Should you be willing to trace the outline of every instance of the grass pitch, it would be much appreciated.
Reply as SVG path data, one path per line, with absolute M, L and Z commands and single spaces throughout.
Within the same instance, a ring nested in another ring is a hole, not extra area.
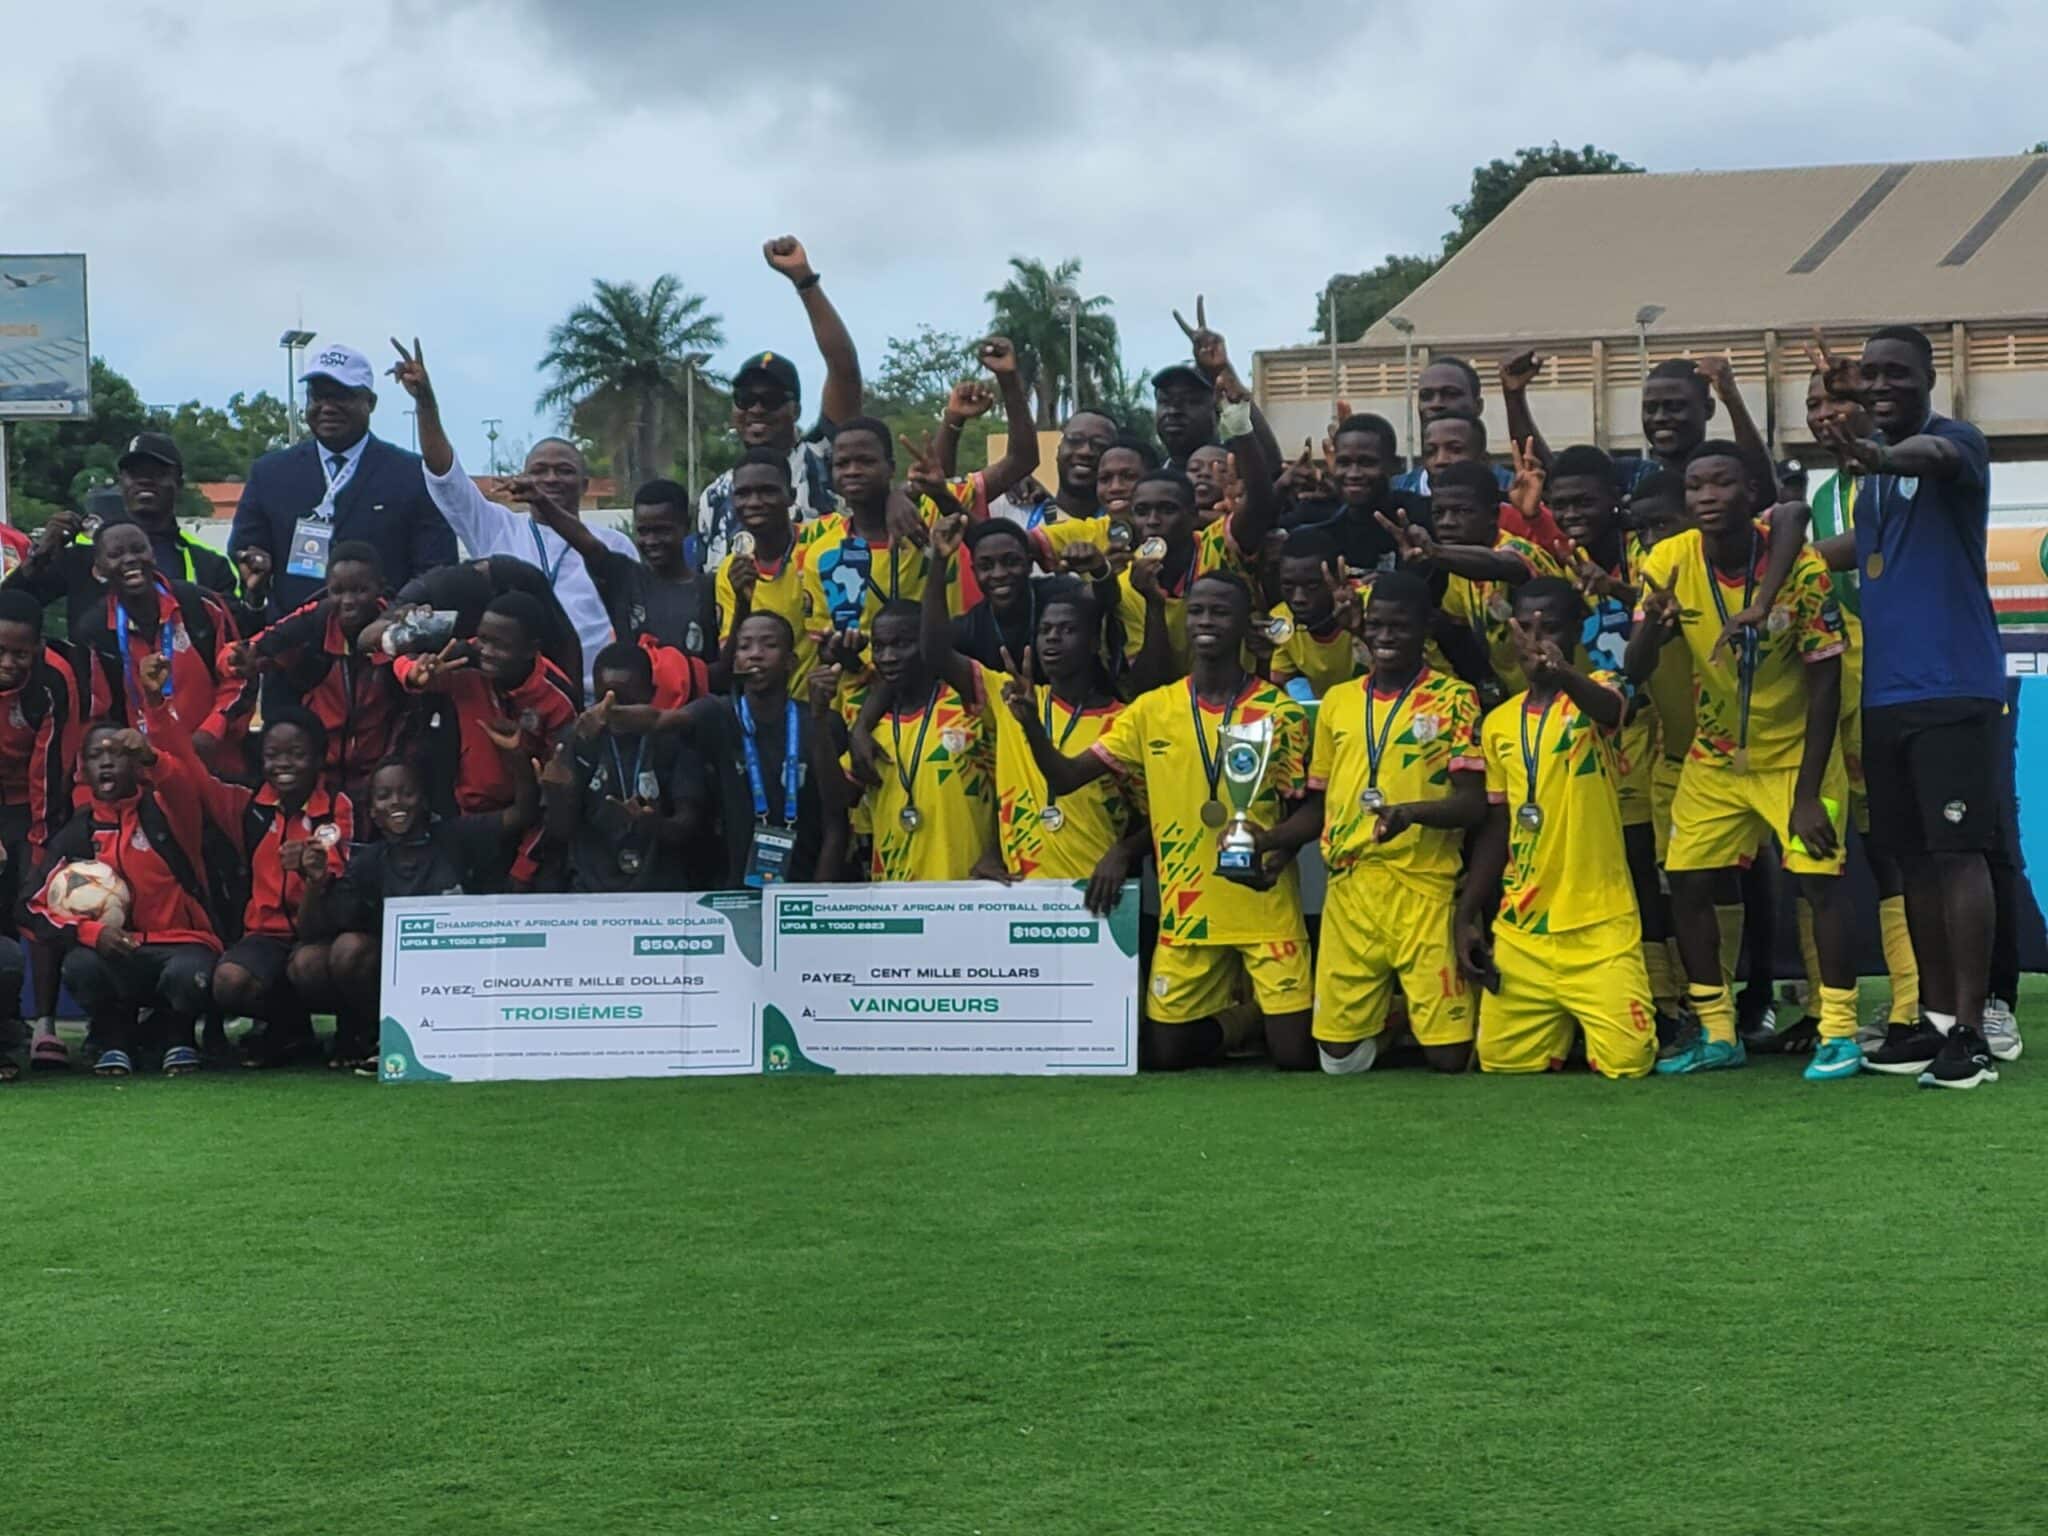
M 961 1532 L 1844 1533 L 2041 1531 L 2048 1502 L 2048 1068 L 2029 1058 L 1976 1094 L 1934 1094 L 1893 1079 L 1809 1088 L 1786 1061 L 1694 1081 L 1280 1078 L 1260 1069 L 1129 1081 L 767 1080 L 388 1088 L 324 1074 L 28 1084 L 0 1091 L 12 1185 L 0 1272 L 10 1307 L 0 1530 L 26 1532 Z M 2048 991 L 2024 1003 L 2048 1061 Z

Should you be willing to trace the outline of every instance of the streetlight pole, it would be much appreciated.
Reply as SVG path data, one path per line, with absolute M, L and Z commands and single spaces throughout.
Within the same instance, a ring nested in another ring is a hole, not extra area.
M 1389 315 L 1388 322 L 1403 338 L 1403 394 L 1404 398 L 1402 430 L 1404 459 L 1412 461 L 1414 453 L 1412 420 L 1413 416 L 1413 323 L 1403 316 Z
M 1069 387 L 1068 410 L 1069 416 L 1080 409 L 1080 371 L 1078 345 L 1078 319 L 1082 301 L 1077 290 L 1065 283 L 1054 287 L 1052 294 L 1055 315 L 1066 320 L 1068 328 L 1069 352 Z
M 1635 318 L 1638 334 L 1639 382 L 1646 381 L 1649 373 L 1649 361 L 1647 339 L 1648 330 L 1665 312 L 1665 307 L 1657 304 L 1644 304 L 1637 310 Z
M 1326 286 L 1326 301 L 1331 397 L 1331 413 L 1334 432 L 1338 402 L 1342 395 L 1338 349 L 1338 339 L 1335 283 L 1334 279 Z
M 497 445 L 500 435 L 498 430 L 503 418 L 484 418 L 482 424 L 486 426 L 486 434 L 489 445 L 489 459 L 490 473 L 494 476 L 499 475 L 499 462 L 497 456 Z
M 697 354 L 691 353 L 685 359 L 686 419 L 686 493 L 693 499 L 697 494 L 698 452 L 695 403 Z
M 315 333 L 302 329 L 290 329 L 281 334 L 278 345 L 287 353 L 287 378 L 284 399 L 286 407 L 288 444 L 295 444 L 299 436 L 299 415 L 296 409 L 297 381 L 300 370 L 300 354 L 315 338 Z

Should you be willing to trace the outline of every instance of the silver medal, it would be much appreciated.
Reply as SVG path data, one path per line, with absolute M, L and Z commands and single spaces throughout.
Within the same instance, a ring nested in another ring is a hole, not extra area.
M 342 834 L 339 826 L 331 822 L 318 826 L 314 831 L 314 840 L 324 848 L 333 849 L 341 840 Z
M 659 800 L 660 788 L 658 776 L 652 770 L 643 770 L 636 777 L 635 793 L 639 799 L 651 803 Z
M 1270 618 L 1265 625 L 1265 632 L 1268 639 L 1277 646 L 1286 644 L 1295 634 L 1295 625 L 1290 617 L 1282 615 Z
M 1544 814 L 1541 806 L 1531 800 L 1519 806 L 1517 812 L 1517 820 L 1522 827 L 1532 833 L 1540 831 L 1544 821 Z
M 913 805 L 905 805 L 899 812 L 899 823 L 906 833 L 914 833 L 922 824 L 922 813 Z
M 753 555 L 756 545 L 754 535 L 743 529 L 733 534 L 729 545 L 730 553 L 736 557 L 749 557 Z
M 1377 812 L 1388 803 L 1385 794 L 1375 786 L 1370 786 L 1361 792 L 1360 801 L 1364 810 Z
M 630 876 L 638 873 L 643 866 L 643 856 L 638 849 L 626 847 L 618 851 L 617 860 L 618 866 L 623 873 Z
M 1162 560 L 1169 550 L 1166 541 L 1162 538 L 1155 536 L 1144 540 L 1137 550 L 1138 557 L 1151 561 Z
M 1064 824 L 1065 814 L 1057 804 L 1048 804 L 1041 809 L 1039 819 L 1046 831 L 1057 832 Z

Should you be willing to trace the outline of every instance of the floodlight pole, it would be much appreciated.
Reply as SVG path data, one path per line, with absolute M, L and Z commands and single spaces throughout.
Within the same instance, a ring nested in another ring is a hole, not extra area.
M 697 494 L 698 454 L 695 401 L 697 357 L 694 353 L 686 356 L 685 388 L 686 392 L 686 494 L 693 499 Z
M 483 423 L 487 429 L 486 435 L 489 445 L 489 455 L 490 473 L 495 477 L 500 473 L 497 455 L 497 445 L 500 435 L 498 430 L 503 418 L 484 418 Z
M 1068 414 L 1072 415 L 1081 408 L 1080 393 L 1080 373 L 1078 347 L 1078 318 L 1082 301 L 1077 290 L 1066 284 L 1060 284 L 1052 290 L 1054 314 L 1067 322 L 1069 347 Z
M 1402 316 L 1390 315 L 1387 322 L 1403 336 L 1403 394 L 1404 398 L 1402 430 L 1403 460 L 1412 461 L 1414 453 L 1413 436 L 1413 322 Z
M 279 338 L 279 346 L 285 351 L 287 360 L 287 380 L 284 398 L 287 410 L 287 432 L 288 444 L 295 444 L 299 437 L 299 416 L 296 409 L 296 389 L 302 351 L 315 339 L 315 333 L 298 328 L 285 331 Z
M 1342 394 L 1339 371 L 1337 320 L 1335 284 L 1333 279 L 1326 287 L 1326 303 L 1331 392 L 1331 406 L 1332 428 L 1334 432 L 1339 399 Z
M 1638 335 L 1639 383 L 1646 382 L 1649 372 L 1649 360 L 1647 340 L 1648 329 L 1665 313 L 1665 307 L 1657 304 L 1646 304 L 1639 307 L 1635 316 Z

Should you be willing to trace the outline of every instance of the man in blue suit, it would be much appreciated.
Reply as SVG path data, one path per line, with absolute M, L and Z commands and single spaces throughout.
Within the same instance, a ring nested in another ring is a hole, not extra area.
M 385 574 L 394 591 L 415 575 L 458 558 L 455 537 L 428 494 L 419 457 L 369 435 L 368 425 L 376 404 L 372 367 L 361 353 L 344 345 L 322 347 L 300 380 L 306 387 L 305 419 L 312 439 L 263 456 L 251 467 L 230 534 L 229 550 L 239 560 L 247 549 L 266 553 L 271 574 L 268 611 L 274 618 L 305 603 L 324 585 L 328 552 L 338 542 L 360 540 L 374 545 L 382 556 Z

